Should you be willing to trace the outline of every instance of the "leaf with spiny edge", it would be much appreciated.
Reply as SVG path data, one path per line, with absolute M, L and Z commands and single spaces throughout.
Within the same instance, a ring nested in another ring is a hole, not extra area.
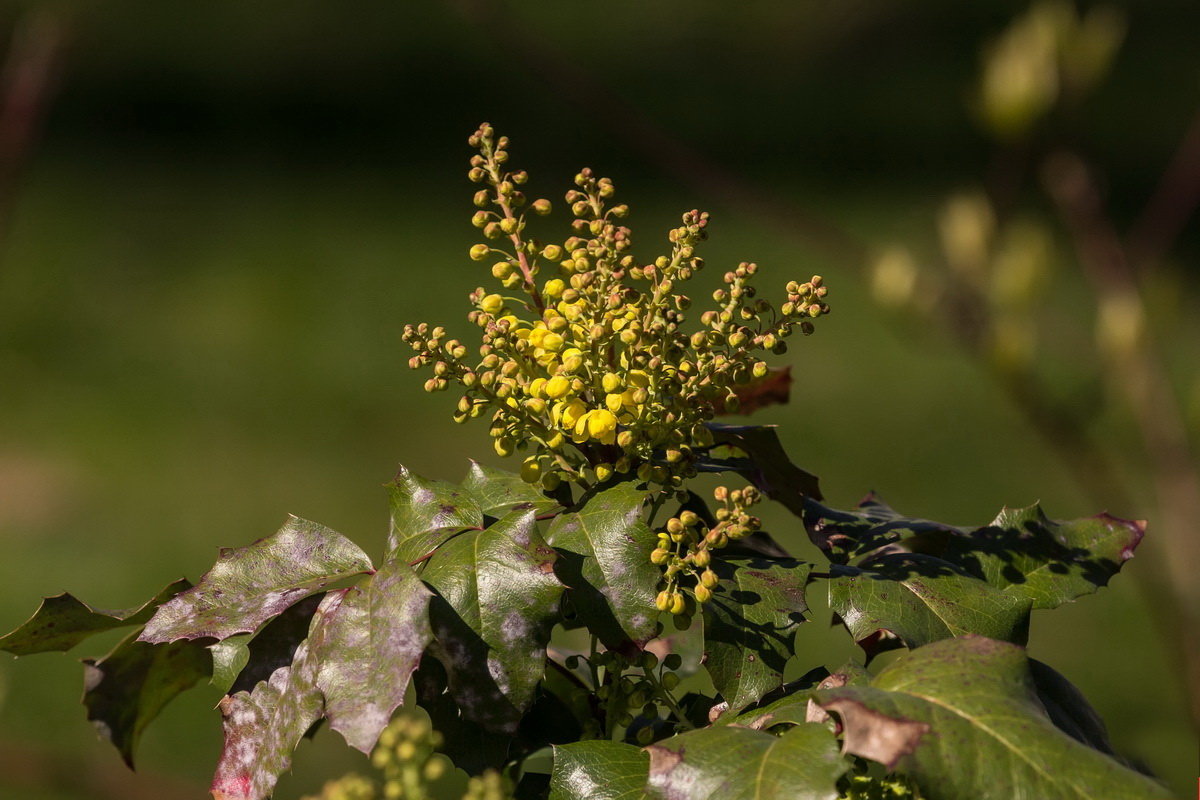
M 68 593 L 44 598 L 40 606 L 27 622 L 0 639 L 0 649 L 18 656 L 55 651 L 66 652 L 92 635 L 126 626 L 141 625 L 147 622 L 159 606 L 192 586 L 185 578 L 168 585 L 152 599 L 138 608 L 116 611 L 98 609 L 84 603 Z
M 199 642 L 183 641 L 162 645 L 151 645 L 137 640 L 137 633 L 131 633 L 109 653 L 99 660 L 84 659 L 84 704 L 87 710 L 87 717 L 99 733 L 117 748 L 126 764 L 132 769 L 136 747 L 145 728 L 171 700 L 209 675 L 210 663 L 204 647 Z
M 778 736 L 760 731 L 734 726 L 720 726 L 691 731 L 648 747 L 650 758 L 648 796 L 660 800 L 834 800 L 838 797 L 837 780 L 849 769 L 849 763 L 842 758 L 834 734 L 823 725 L 801 724 Z
M 335 581 L 372 570 L 370 560 L 357 545 L 329 528 L 292 516 L 279 531 L 246 547 L 222 550 L 218 561 L 196 586 L 181 593 L 161 606 L 146 625 L 140 639 L 154 644 L 184 639 L 211 638 L 221 640 L 238 634 L 254 632 L 264 622 Z
M 559 507 L 559 502 L 549 498 L 535 486 L 527 482 L 517 474 L 494 468 L 472 461 L 470 471 L 461 486 L 477 503 L 485 516 L 500 518 L 512 512 L 531 508 L 540 514 Z
M 965 534 L 966 530 L 928 520 L 906 517 L 898 513 L 874 494 L 870 492 L 852 512 L 832 509 L 810 498 L 805 500 L 802 518 L 810 539 L 833 563 L 847 564 L 889 545 L 931 536 L 938 537 L 953 533 Z
M 822 499 L 818 477 L 793 464 L 781 444 L 776 426 L 736 426 L 709 422 L 705 424 L 712 432 L 715 444 L 728 446 L 746 453 L 746 458 L 723 459 L 708 457 L 697 464 L 698 470 L 712 472 L 735 471 L 748 480 L 768 497 L 782 504 L 797 516 L 802 516 L 805 498 Z
M 327 608 L 314 625 L 312 655 L 319 661 L 316 682 L 325 700 L 325 715 L 332 729 L 339 732 L 351 746 L 369 754 L 395 709 L 402 704 L 411 677 L 432 637 L 429 616 L 430 593 L 408 564 L 395 560 L 385 563 L 380 570 L 356 586 L 333 592 Z
M 388 557 L 411 563 L 427 555 L 447 540 L 463 530 L 481 528 L 483 524 L 483 512 L 477 501 L 468 490 L 452 483 L 424 478 L 401 466 L 389 488 L 391 499 L 390 527 L 387 542 Z
M 1036 797 L 1040 800 L 1165 800 L 1171 794 L 1154 780 L 1132 770 L 1058 729 L 1039 699 L 1023 647 L 977 636 L 939 641 L 910 652 L 883 669 L 868 686 L 847 686 L 818 692 L 816 702 L 841 719 L 848 752 L 860 751 L 859 743 L 872 744 L 873 759 L 891 762 L 896 770 L 915 779 L 922 796 L 932 800 L 1009 800 L 1014 797 Z M 927 732 L 913 740 L 913 726 L 925 726 Z
M 469 532 L 448 541 L 428 561 L 420 576 L 438 594 L 429 607 L 438 656 L 448 672 L 451 691 L 466 715 L 488 729 L 512 731 L 531 700 L 536 686 L 543 672 L 551 628 L 558 617 L 558 603 L 564 588 L 553 573 L 557 554 L 539 535 L 532 510 L 513 512 L 480 532 Z
M 597 494 L 579 511 L 558 515 L 548 530 L 547 540 L 560 554 L 556 571 L 582 621 L 611 650 L 638 649 L 655 635 L 658 613 L 654 603 L 661 572 L 648 558 L 658 541 L 642 517 L 645 493 L 626 481 Z
M 267 680 L 275 670 L 291 663 L 297 646 L 307 637 L 312 618 L 324 595 L 316 594 L 299 601 L 265 623 L 254 633 L 239 634 L 208 646 L 213 662 L 211 683 L 225 693 L 251 689 L 261 681 Z
M 782 684 L 785 665 L 794 653 L 795 634 L 808 609 L 804 590 L 812 566 L 799 560 L 714 559 L 712 567 L 720 579 L 709 601 L 701 605 L 704 621 L 704 664 L 729 712 L 735 713 Z

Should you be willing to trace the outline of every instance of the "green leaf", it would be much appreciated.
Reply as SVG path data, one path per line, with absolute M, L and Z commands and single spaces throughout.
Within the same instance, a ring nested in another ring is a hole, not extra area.
M 1125 520 L 1105 514 L 1062 522 L 1050 521 L 1038 504 L 1025 508 L 1003 510 L 992 523 L 965 536 L 950 538 L 941 557 L 962 565 L 969 571 L 1008 593 L 1029 598 L 1036 609 L 1053 608 L 1104 586 L 1133 555 L 1145 532 L 1145 522 Z
M 429 608 L 439 657 L 447 670 L 451 690 L 466 716 L 489 729 L 513 731 L 544 670 L 549 633 L 558 616 L 558 605 L 563 589 L 554 574 L 555 553 L 538 533 L 532 509 L 511 513 L 484 530 L 451 539 L 430 558 L 421 576 L 438 595 Z
M 261 681 L 268 679 L 275 670 L 292 662 L 296 648 L 307 637 L 312 617 L 324 596 L 318 593 L 301 600 L 261 626 L 257 632 L 236 635 L 208 647 L 213 659 L 213 674 L 210 682 L 225 693 L 251 689 Z
M 1122 760 L 1114 753 L 1104 722 L 1083 695 L 1081 691 L 1054 669 L 1036 659 L 1028 659 L 1029 669 L 1037 696 L 1052 722 L 1062 731 L 1083 744 Z
M 406 563 L 392 560 L 360 585 L 334 592 L 312 633 L 313 655 L 320 661 L 315 682 L 325 697 L 325 713 L 333 730 L 340 732 L 351 746 L 369 754 L 395 709 L 403 702 L 410 678 L 431 638 L 428 610 L 431 594 Z
M 340 534 L 313 522 L 291 517 L 279 531 L 246 547 L 222 550 L 217 562 L 195 587 L 182 592 L 160 607 L 147 624 L 141 636 L 142 642 L 161 643 L 182 639 L 212 638 L 219 639 L 256 630 L 262 623 L 334 581 L 371 570 L 370 560 L 362 550 Z
M 32 617 L 19 627 L 0 639 L 0 649 L 18 656 L 54 651 L 67 651 L 92 635 L 121 627 L 145 624 L 160 605 L 192 586 L 187 580 L 181 579 L 170 584 L 144 605 L 134 609 L 111 611 L 98 609 L 84 603 L 68 593 L 45 598 Z
M 472 460 L 469 474 L 461 486 L 476 502 L 485 515 L 500 518 L 512 512 L 531 509 L 540 514 L 560 506 L 558 502 L 545 496 L 539 489 L 523 480 L 518 474 L 486 466 Z
M 829 583 L 830 605 L 869 657 L 887 648 L 887 634 L 895 636 L 906 646 L 913 648 L 944 638 L 974 634 L 1020 643 L 1026 640 L 1031 605 L 1029 600 L 1007 594 L 939 559 L 921 554 L 893 553 L 872 559 L 862 567 L 834 566 Z
M 649 765 L 647 754 L 636 746 L 613 741 L 591 740 L 554 747 L 554 758 L 549 800 L 640 800 L 646 796 L 645 792 Z
M 759 730 L 766 730 L 779 724 L 798 724 L 811 721 L 808 706 L 815 690 L 847 685 L 869 684 L 870 676 L 864 667 L 850 661 L 832 674 L 824 667 L 814 668 L 797 680 L 786 683 L 766 695 L 756 704 L 738 714 L 723 714 L 713 724 L 726 725 L 738 725 Z
M 647 748 L 650 753 L 649 797 L 671 800 L 833 800 L 838 797 L 837 780 L 850 766 L 842 759 L 834 735 L 823 726 L 803 723 L 778 736 L 745 728 L 726 726 L 695 730 Z
M 822 499 L 818 478 L 792 463 L 781 443 L 775 426 L 735 426 L 709 422 L 705 425 L 711 430 L 715 444 L 733 447 L 745 453 L 746 459 L 706 459 L 697 466 L 703 471 L 734 471 L 740 474 L 766 495 L 787 507 L 794 515 L 803 516 L 805 498 Z
M 596 495 L 578 512 L 559 515 L 548 530 L 547 540 L 562 556 L 555 568 L 583 622 L 609 649 L 626 650 L 631 642 L 637 648 L 654 636 L 658 613 L 653 602 L 661 573 L 648 559 L 656 544 L 656 538 L 641 515 L 646 494 L 630 483 L 621 483 Z
M 204 647 L 197 643 L 186 641 L 154 646 L 138 640 L 135 632 L 122 640 L 109 654 L 98 660 L 84 659 L 84 702 L 88 717 L 101 736 L 111 741 L 129 767 L 133 768 L 134 752 L 145 728 L 169 702 L 209 674 L 209 659 Z
M 262 800 L 269 797 L 280 775 L 290 767 L 292 752 L 307 732 L 324 714 L 324 700 L 316 682 L 319 664 L 312 651 L 321 644 L 311 636 L 298 646 L 292 663 L 275 671 L 268 680 L 260 683 L 251 690 L 225 696 L 219 705 L 223 718 L 224 744 L 211 787 L 214 800 Z M 331 592 L 325 596 L 313 617 L 311 631 L 319 630 L 323 616 L 338 605 L 341 593 Z
M 452 483 L 422 478 L 401 465 L 390 488 L 391 499 L 391 522 L 387 543 L 388 557 L 411 563 L 427 555 L 449 538 L 466 529 L 481 528 L 483 524 L 483 513 L 474 497 L 465 489 Z
M 880 672 L 869 687 L 845 687 L 818 692 L 818 703 L 841 718 L 847 751 L 877 760 L 913 777 L 927 800 L 1010 800 L 1015 797 L 1035 797 L 1041 800 L 1152 800 L 1171 796 L 1162 786 L 1058 730 L 1039 702 L 1023 648 L 979 636 L 937 642 L 909 653 Z M 910 735 L 915 726 L 925 731 L 916 737 Z
M 1035 608 L 1052 608 L 1103 587 L 1133 555 L 1144 534 L 1146 523 L 1121 519 L 1107 514 L 1061 522 L 1048 519 L 1038 504 L 1025 508 L 1003 510 L 989 525 L 973 529 L 904 517 L 870 494 L 855 511 L 835 511 L 810 500 L 805 503 L 804 521 L 810 537 L 835 563 L 848 563 L 888 547 L 937 557 L 1011 595 L 1028 598 Z
M 704 619 L 704 665 L 727 706 L 727 712 L 735 713 L 782 684 L 784 667 L 793 654 L 795 633 L 808 608 L 804 592 L 812 565 L 794 560 L 732 559 L 713 561 L 713 568 L 720 578 L 711 600 L 701 606 Z

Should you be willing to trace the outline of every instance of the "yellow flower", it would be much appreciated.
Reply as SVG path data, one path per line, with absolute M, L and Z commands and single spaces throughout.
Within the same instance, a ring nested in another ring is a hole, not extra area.
M 502 310 L 504 303 L 503 298 L 498 294 L 489 294 L 480 301 L 480 308 L 487 313 L 495 314 Z
M 570 380 L 561 375 L 553 377 L 544 383 L 544 390 L 545 394 L 548 398 L 556 400 L 565 396 L 570 391 Z
M 617 425 L 617 418 L 612 412 L 606 409 L 600 409 L 589 412 L 587 416 L 587 431 L 590 438 L 596 439 L 606 444 L 611 444 L 615 439 L 615 432 Z

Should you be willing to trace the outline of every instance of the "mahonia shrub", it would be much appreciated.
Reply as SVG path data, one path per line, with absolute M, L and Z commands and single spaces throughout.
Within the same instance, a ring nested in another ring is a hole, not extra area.
M 1163 798 L 1166 789 L 1116 754 L 1095 711 L 1065 677 L 1024 651 L 1033 609 L 1051 609 L 1102 587 L 1135 552 L 1146 525 L 1105 514 L 1056 522 L 1038 507 L 1006 508 L 979 527 L 961 527 L 902 515 L 871 494 L 852 510 L 825 506 L 817 478 L 789 460 L 774 427 L 719 423 L 716 417 L 785 400 L 790 376 L 766 362 L 830 311 L 822 277 L 779 282 L 778 307 L 757 292 L 758 265 L 747 261 L 726 272 L 707 309 L 694 308 L 687 284 L 702 270 L 709 215 L 689 210 L 668 234 L 664 255 L 638 259 L 612 181 L 584 168 L 566 195 L 571 235 L 544 244 L 530 230 L 552 203 L 526 198 L 527 173 L 508 169 L 509 143 L 485 123 L 470 138 L 479 242 L 469 249 L 493 282 L 471 293 L 468 320 L 479 329 L 479 343 L 466 343 L 425 322 L 404 328 L 412 368 L 429 370 L 427 391 L 457 390 L 454 420 L 487 419 L 493 452 L 521 460 L 512 472 L 473 462 L 457 484 L 400 469 L 392 484 L 388 545 L 378 562 L 337 531 L 291 516 L 274 535 L 225 551 L 197 584 L 177 580 L 140 608 L 99 610 L 68 594 L 47 598 L 27 622 L 0 639 L 0 648 L 18 656 L 70 649 L 96 632 L 131 629 L 108 654 L 84 661 L 86 716 L 130 765 L 145 726 L 179 693 L 205 683 L 218 690 L 225 742 L 211 786 L 216 800 L 269 798 L 299 742 L 322 722 L 371 759 L 359 772 L 329 781 L 314 797 L 335 800 L 448 797 L 467 773 L 467 798 L 927 798 L 931 800 L 1037 798 Z M 857 662 L 826 665 L 797 638 L 818 590 L 863 655 Z M 824 565 L 793 557 L 764 530 L 756 506 L 775 501 L 794 514 Z M 719 476 L 707 499 L 696 487 L 704 474 Z M 877 654 L 903 650 L 878 669 Z

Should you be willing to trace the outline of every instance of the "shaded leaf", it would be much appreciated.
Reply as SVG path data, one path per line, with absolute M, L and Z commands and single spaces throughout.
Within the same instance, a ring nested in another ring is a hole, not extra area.
M 832 509 L 810 498 L 805 501 L 802 518 L 811 541 L 834 563 L 845 564 L 874 552 L 886 546 L 920 537 L 939 536 L 954 533 L 966 533 L 963 529 L 928 520 L 906 517 L 898 513 L 874 494 L 870 492 L 852 512 Z
M 509 736 L 498 736 L 466 718 L 454 697 L 447 690 L 448 681 L 444 667 L 438 659 L 427 654 L 422 660 L 418 669 L 412 676 L 418 705 L 428 713 L 433 728 L 443 735 L 438 750 L 446 755 L 456 766 L 471 775 L 478 775 L 488 769 L 499 769 L 509 762 L 515 740 Z
M 751 729 L 729 726 L 701 729 L 678 736 L 647 748 L 651 758 L 648 791 L 649 797 L 667 800 L 831 800 L 838 797 L 837 780 L 850 766 L 842 759 L 834 735 L 823 726 L 803 723 L 778 736 Z
M 84 701 L 87 716 L 101 736 L 109 740 L 118 749 L 127 765 L 133 767 L 135 749 L 145 728 L 172 699 L 209 675 L 209 656 L 200 644 L 193 642 L 178 642 L 165 645 L 153 645 L 138 641 L 135 633 L 123 639 L 109 654 L 98 660 L 84 659 Z
M 92 635 L 125 626 L 142 625 L 148 621 L 160 605 L 192 586 L 185 578 L 168 585 L 152 599 L 138 608 L 115 611 L 98 609 L 84 603 L 68 593 L 45 598 L 31 618 L 16 629 L 0 639 L 0 649 L 18 656 L 54 651 L 67 651 Z
M 486 466 L 472 460 L 469 474 L 461 486 L 476 502 L 484 515 L 499 518 L 515 511 L 531 509 L 538 513 L 543 513 L 560 506 L 558 502 L 549 498 L 535 486 L 523 480 L 518 474 Z
M 538 532 L 532 510 L 513 512 L 481 532 L 471 532 L 450 540 L 430 558 L 421 576 L 438 595 L 429 608 L 438 654 L 447 671 L 450 687 L 465 715 L 490 729 L 513 731 L 544 670 L 547 646 L 563 588 L 554 574 L 555 551 L 547 545 Z
M 814 668 L 797 680 L 786 683 L 765 695 L 760 701 L 736 715 L 723 715 L 713 722 L 717 724 L 733 724 L 765 731 L 775 725 L 809 722 L 822 722 L 828 717 L 817 708 L 815 714 L 811 699 L 815 690 L 847 685 L 869 684 L 870 676 L 863 666 L 850 662 L 831 674 L 826 667 Z
M 900 724 L 924 724 L 930 727 L 910 754 L 898 756 L 897 768 L 915 779 L 923 796 L 933 800 L 1009 800 L 1014 797 L 1036 797 L 1040 800 L 1150 800 L 1171 796 L 1161 785 L 1072 738 L 1055 726 L 1038 699 L 1023 648 L 978 636 L 937 642 L 913 651 L 881 671 L 869 687 L 849 686 L 818 692 L 817 700 L 824 708 L 839 714 L 848 735 L 860 725 L 886 726 L 888 717 Z M 875 716 L 847 713 L 854 704 L 872 712 Z
M 771 499 L 778 501 L 799 517 L 803 515 L 804 498 L 822 499 L 817 477 L 792 463 L 781 443 L 775 426 L 738 426 L 715 423 L 706 423 L 717 445 L 727 445 L 746 453 L 746 458 L 723 459 L 707 458 L 696 465 L 702 471 L 736 471 Z
M 645 791 L 650 760 L 646 753 L 636 746 L 607 740 L 590 740 L 555 747 L 549 800 L 640 800 L 646 796 Z
M 811 565 L 793 560 L 731 559 L 713 561 L 713 568 L 721 579 L 710 601 L 701 606 L 704 620 L 705 666 L 729 711 L 736 712 L 781 685 L 785 665 L 794 653 L 794 635 L 808 608 L 804 594 Z
M 261 682 L 251 691 L 244 691 L 224 697 L 219 705 L 223 718 L 224 743 L 211 788 L 214 800 L 262 800 L 270 795 L 279 777 L 291 765 L 291 753 L 306 733 L 324 714 L 324 701 L 316 682 L 319 663 L 310 650 L 321 645 L 310 636 L 296 648 L 292 664 L 276 670 L 267 681 Z M 312 630 L 318 630 L 323 615 L 340 602 L 340 592 L 326 595 L 313 617 Z
M 609 649 L 627 650 L 631 643 L 636 649 L 654 636 L 658 612 L 653 603 L 661 573 L 648 559 L 656 544 L 656 538 L 641 515 L 645 494 L 630 483 L 621 483 L 596 495 L 579 512 L 562 514 L 555 519 L 548 532 L 547 540 L 562 556 L 556 565 L 556 570 L 581 618 Z
M 1021 643 L 1026 640 L 1031 605 L 1029 600 L 1007 594 L 939 559 L 921 554 L 895 553 L 871 559 L 863 567 L 833 566 L 829 583 L 830 605 L 869 657 L 886 648 L 880 632 L 894 635 L 906 646 L 914 648 L 943 638 L 974 634 Z
M 737 414 L 750 414 L 761 408 L 778 404 L 785 404 L 789 402 L 792 382 L 791 370 L 790 366 L 770 368 L 764 377 L 753 379 L 747 383 L 738 386 L 733 390 L 739 401 Z M 720 408 L 717 415 L 722 415 Z
M 1053 723 L 1062 731 L 1083 744 L 1110 755 L 1126 763 L 1114 753 L 1104 722 L 1083 695 L 1081 691 L 1054 669 L 1036 659 L 1029 659 L 1028 663 L 1035 691 L 1039 700 Z
M 292 662 L 296 648 L 307 636 L 312 618 L 323 597 L 321 593 L 301 600 L 264 624 L 256 633 L 239 634 L 208 646 L 213 662 L 211 683 L 226 693 L 252 689 L 261 681 L 268 679 L 275 670 Z
M 390 561 L 362 584 L 332 593 L 322 616 L 314 623 L 312 655 L 319 660 L 316 682 L 325 699 L 325 714 L 333 730 L 340 732 L 350 745 L 368 754 L 397 707 L 403 702 L 410 678 L 431 638 L 428 610 L 431 594 L 409 566 L 401 561 Z
M 265 621 L 336 580 L 371 570 L 371 564 L 366 554 L 351 541 L 324 526 L 291 516 L 279 531 L 246 547 L 222 550 L 217 562 L 195 587 L 179 594 L 156 611 L 140 637 L 143 642 L 160 643 L 181 639 L 213 638 L 218 639 L 254 631 Z
M 481 528 L 483 524 L 483 513 L 475 499 L 463 488 L 449 482 L 422 478 L 401 466 L 394 481 L 389 487 L 391 499 L 391 513 L 389 533 L 387 539 L 387 557 L 415 564 L 450 538 L 464 530 Z

